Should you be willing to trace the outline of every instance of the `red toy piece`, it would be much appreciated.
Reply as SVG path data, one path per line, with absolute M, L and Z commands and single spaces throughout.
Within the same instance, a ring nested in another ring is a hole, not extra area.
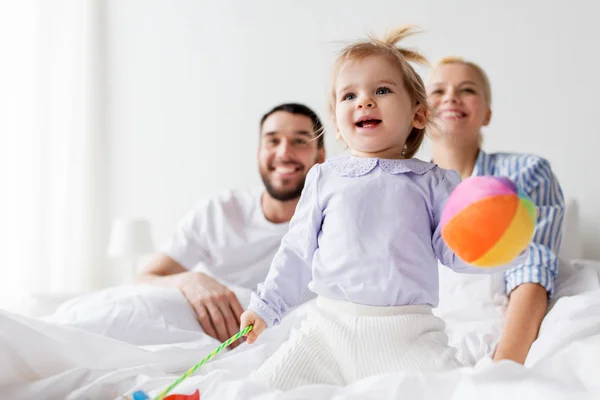
M 199 390 L 196 390 L 193 394 L 189 395 L 177 394 L 170 395 L 164 398 L 164 400 L 200 400 L 200 395 Z

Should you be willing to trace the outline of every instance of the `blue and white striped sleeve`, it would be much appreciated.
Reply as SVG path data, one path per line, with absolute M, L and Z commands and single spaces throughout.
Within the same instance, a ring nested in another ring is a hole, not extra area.
M 551 169 L 550 165 L 545 159 L 533 156 L 521 157 L 514 158 L 510 164 L 512 171 L 511 175 L 520 186 L 532 199 L 538 210 L 538 217 L 533 239 L 529 247 L 529 256 L 525 263 L 505 273 L 506 293 L 509 294 L 520 285 L 526 283 L 537 283 L 544 287 L 551 298 L 554 293 L 554 286 L 558 270 L 558 251 L 560 246 L 562 234 L 562 226 L 565 210 L 564 197 L 560 186 Z

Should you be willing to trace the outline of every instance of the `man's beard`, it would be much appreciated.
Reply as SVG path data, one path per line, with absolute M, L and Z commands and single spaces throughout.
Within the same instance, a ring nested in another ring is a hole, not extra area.
M 274 188 L 269 179 L 269 176 L 261 171 L 260 174 L 264 185 L 266 189 L 270 196 L 276 200 L 281 201 L 287 201 L 294 200 L 300 197 L 301 194 L 304 187 L 306 177 L 303 177 L 294 188 L 278 190 Z

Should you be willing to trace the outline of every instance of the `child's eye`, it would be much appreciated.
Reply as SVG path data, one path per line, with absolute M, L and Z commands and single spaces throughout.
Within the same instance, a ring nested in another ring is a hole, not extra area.
M 376 94 L 379 95 L 391 93 L 390 89 L 386 87 L 382 87 L 377 89 Z
M 279 140 L 275 138 L 271 138 L 267 140 L 266 143 L 271 146 L 276 146 L 279 142 Z
M 437 89 L 435 90 L 431 92 L 430 91 L 430 95 L 441 95 L 443 94 L 443 90 L 439 89 Z
M 356 96 L 356 95 L 352 93 L 349 93 L 345 95 L 342 99 L 343 101 L 352 100 L 357 97 Z
M 475 94 L 476 93 L 474 89 L 472 88 L 466 88 L 462 89 L 463 92 L 471 94 Z

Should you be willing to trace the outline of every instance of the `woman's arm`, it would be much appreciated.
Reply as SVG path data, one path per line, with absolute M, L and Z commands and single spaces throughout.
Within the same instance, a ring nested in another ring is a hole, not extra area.
M 548 296 L 546 289 L 542 286 L 536 283 L 526 283 L 519 286 L 511 292 L 507 310 L 504 328 L 502 335 L 493 357 L 494 361 L 505 360 L 511 360 L 521 364 L 524 363 L 531 346 L 537 337 L 540 326 L 547 310 Z
M 532 343 L 536 340 L 542 321 L 546 313 L 549 299 L 553 294 L 558 268 L 558 251 L 560 246 L 564 213 L 564 198 L 560 186 L 547 161 L 541 158 L 530 156 L 525 158 L 520 157 L 510 164 L 515 170 L 510 172 L 515 176 L 517 182 L 533 200 L 537 208 L 538 215 L 535 233 L 530 248 L 530 258 L 521 266 L 505 274 L 506 292 L 509 296 L 509 300 L 504 329 L 494 356 L 494 360 L 509 359 L 520 363 L 524 363 Z

